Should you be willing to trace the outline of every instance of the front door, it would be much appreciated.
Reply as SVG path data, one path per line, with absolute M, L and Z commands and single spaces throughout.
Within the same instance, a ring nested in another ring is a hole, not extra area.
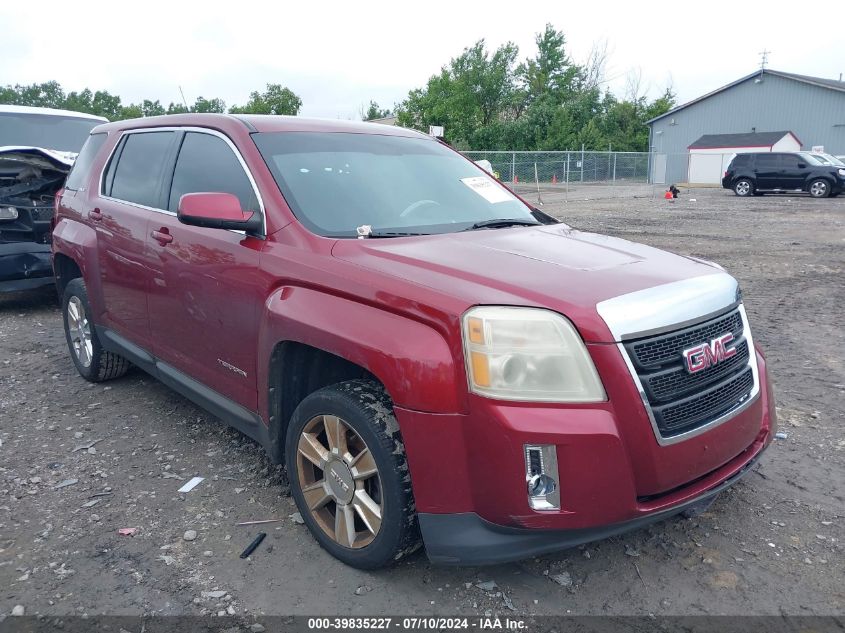
M 237 153 L 225 137 L 213 132 L 189 131 L 183 134 L 167 197 L 167 210 L 153 214 L 149 226 L 148 248 L 154 269 L 149 290 L 150 323 L 155 356 L 250 410 L 257 410 L 256 356 L 259 311 L 265 293 L 259 272 L 259 255 L 264 242 L 240 232 L 183 225 L 176 217 L 179 199 L 188 192 L 222 192 L 236 194 L 244 210 L 262 212 L 257 193 Z

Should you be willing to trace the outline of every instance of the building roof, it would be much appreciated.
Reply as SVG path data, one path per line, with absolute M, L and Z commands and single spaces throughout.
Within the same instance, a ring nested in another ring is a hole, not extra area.
M 704 135 L 690 145 L 687 149 L 705 149 L 751 147 L 771 147 L 786 136 L 791 135 L 800 145 L 800 140 L 790 131 L 776 131 L 774 132 L 760 132 L 725 134 L 710 134 Z
M 845 81 L 840 81 L 767 69 L 760 71 L 756 71 L 737 80 L 672 109 L 661 115 L 648 120 L 645 124 L 650 124 L 658 120 L 673 114 L 694 104 L 724 91 L 748 80 L 766 74 L 796 81 L 803 83 L 812 85 L 845 93 Z

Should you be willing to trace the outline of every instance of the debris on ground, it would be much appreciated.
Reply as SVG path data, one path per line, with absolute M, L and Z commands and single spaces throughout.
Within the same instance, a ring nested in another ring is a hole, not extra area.
M 11 613 L 12 616 L 21 616 L 25 615 L 25 607 L 22 605 L 15 605 L 12 610 Z
M 259 520 L 245 521 L 237 523 L 238 526 L 246 526 L 264 524 L 278 522 L 282 521 L 284 519 L 268 519 L 264 520 Z M 295 523 L 297 521 L 294 519 Z M 293 515 L 290 516 L 293 518 Z
M 183 536 L 183 540 L 188 541 L 195 541 L 198 535 L 197 531 L 192 529 L 189 529 L 184 532 Z
M 84 450 L 89 452 L 97 443 L 102 442 L 104 438 L 99 438 L 92 441 L 86 444 L 77 446 L 70 452 L 76 452 Z
M 211 591 L 202 591 L 201 594 L 202 597 L 208 599 L 218 599 L 222 598 L 227 595 L 228 592 L 224 590 L 215 590 Z
M 495 590 L 498 586 L 496 582 L 492 580 L 488 581 L 483 581 L 478 583 L 477 582 L 475 586 L 483 591 L 487 592 L 491 592 Z
M 640 552 L 635 548 L 629 545 L 626 545 L 625 552 L 626 555 L 632 557 L 638 557 L 640 556 Z
M 192 490 L 200 483 L 204 480 L 204 477 L 195 476 L 186 483 L 181 487 L 179 488 L 177 492 L 184 493 L 190 492 Z
M 354 594 L 359 596 L 370 592 L 373 589 L 369 586 L 367 585 L 364 585 L 357 587 L 354 592 Z
M 300 512 L 296 512 L 292 514 L 288 517 L 296 524 L 300 525 L 304 524 L 304 520 Z
M 776 439 L 781 439 L 783 440 L 788 439 L 788 434 L 784 432 L 778 432 L 774 435 Z
M 135 536 L 138 532 L 139 528 L 133 527 L 128 528 L 122 528 L 118 530 L 118 534 L 124 536 Z
M 55 491 L 56 490 L 70 486 L 78 483 L 78 479 L 66 479 L 61 482 L 55 486 L 54 487 Z
M 549 578 L 556 583 L 564 587 L 570 587 L 573 585 L 573 581 L 569 572 L 565 571 L 557 574 L 549 575 Z
M 256 537 L 245 549 L 241 554 L 240 558 L 244 559 L 250 556 L 260 544 L 264 539 L 267 535 L 263 532 L 260 532 Z

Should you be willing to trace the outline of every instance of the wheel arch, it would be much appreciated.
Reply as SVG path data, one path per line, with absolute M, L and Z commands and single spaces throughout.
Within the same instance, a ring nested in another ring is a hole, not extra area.
M 395 404 L 410 409 L 438 413 L 455 412 L 463 409 L 463 398 L 459 387 L 462 368 L 457 368 L 448 341 L 432 327 L 419 321 L 378 308 L 309 288 L 286 287 L 277 290 L 267 300 L 261 322 L 259 337 L 258 381 L 260 415 L 269 425 L 270 455 L 276 460 L 283 455 L 284 433 L 293 411 L 302 398 L 319 388 L 349 379 L 367 378 L 381 383 Z
M 76 261 L 69 256 L 63 253 L 56 253 L 53 258 L 53 266 L 57 289 L 59 297 L 62 297 L 65 289 L 70 281 L 74 279 L 83 277 L 82 271 Z

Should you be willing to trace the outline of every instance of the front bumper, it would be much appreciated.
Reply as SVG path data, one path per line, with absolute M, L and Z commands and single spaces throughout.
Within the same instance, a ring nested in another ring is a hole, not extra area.
M 751 405 L 723 424 L 690 439 L 667 446 L 659 445 L 633 383 L 614 345 L 588 345 L 609 397 L 608 402 L 591 405 L 552 406 L 494 402 L 481 398 L 471 400 L 470 413 L 463 415 L 428 414 L 395 408 L 402 431 L 424 543 L 432 561 L 447 564 L 497 563 L 560 549 L 617 534 L 668 517 L 710 497 L 738 480 L 771 442 L 777 425 L 764 356 L 757 352 L 761 389 Z M 556 446 L 561 507 L 557 510 L 535 510 L 530 507 L 526 490 L 524 446 L 530 444 Z
M 47 244 L 40 244 L 32 242 L 10 242 L 0 244 L 0 292 L 11 292 L 34 289 L 54 283 L 52 264 L 51 246 Z
M 475 565 L 498 564 L 523 559 L 577 546 L 586 543 L 607 538 L 643 527 L 678 514 L 688 508 L 711 498 L 735 483 L 751 470 L 762 453 L 762 449 L 736 473 L 699 496 L 665 510 L 639 517 L 625 522 L 588 528 L 565 530 L 536 530 L 504 527 L 484 520 L 475 513 L 435 514 L 422 513 L 418 515 L 420 526 L 428 557 L 433 563 L 447 565 Z

